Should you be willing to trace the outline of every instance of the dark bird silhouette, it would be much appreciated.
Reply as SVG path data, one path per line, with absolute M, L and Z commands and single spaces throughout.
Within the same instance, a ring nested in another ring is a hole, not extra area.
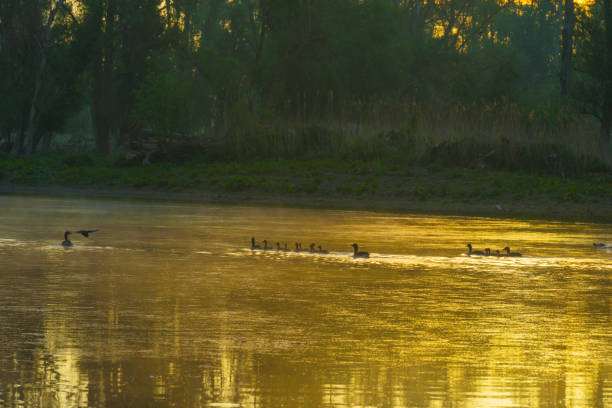
M 320 245 L 319 244 L 317 253 L 324 254 L 329 254 L 329 251 L 322 249 L 322 246 Z
M 473 255 L 485 255 L 485 253 L 481 251 L 474 251 L 473 252 L 471 243 L 468 243 L 467 246 L 469 250 L 469 252 L 467 254 L 468 256 Z
M 88 238 L 90 233 L 96 232 L 100 230 L 96 229 L 94 230 L 83 230 L 75 231 L 75 233 L 79 233 Z
M 607 246 L 606 244 L 602 243 L 593 243 L 593 246 L 596 248 L 606 248 Z
M 255 240 L 255 239 L 253 236 L 251 239 L 251 249 L 253 250 L 257 249 L 261 249 L 261 246 L 260 245 L 256 245 Z
M 68 239 L 68 235 L 72 233 L 69 231 L 65 231 L 64 236 L 64 241 L 60 244 L 65 247 L 69 247 L 73 246 L 72 242 Z
M 353 257 L 356 258 L 369 258 L 369 252 L 362 251 L 358 251 L 358 244 L 354 243 L 351 246 L 353 247 L 354 251 Z
M 69 240 L 68 235 L 72 234 L 73 232 L 69 231 L 65 231 L 64 236 L 64 240 L 61 244 L 62 246 L 67 247 L 72 247 L 73 243 Z M 100 231 L 97 229 L 93 230 L 83 230 L 75 231 L 74 233 L 78 233 L 83 235 L 84 237 L 89 238 L 89 234 L 95 232 Z
M 505 253 L 504 256 L 511 257 L 522 257 L 522 254 L 517 252 L 511 252 L 509 247 L 508 246 L 502 249 L 506 251 L 506 255 Z

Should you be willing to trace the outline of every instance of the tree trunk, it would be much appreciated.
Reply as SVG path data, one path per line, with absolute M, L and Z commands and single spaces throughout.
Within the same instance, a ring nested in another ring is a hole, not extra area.
M 30 109 L 28 124 L 25 134 L 25 139 L 23 142 L 27 155 L 33 154 L 35 149 L 35 138 L 34 134 L 36 126 L 37 114 L 36 104 L 42 83 L 43 78 L 42 77 L 46 66 L 47 58 L 46 49 L 41 52 L 41 59 L 35 80 L 35 86 Z
M 569 93 L 571 84 L 572 58 L 573 48 L 574 16 L 574 4 L 573 0 L 565 0 L 564 22 L 562 32 L 562 48 L 560 77 L 561 85 L 561 93 L 562 97 L 567 97 Z
M 215 0 L 209 2 L 209 9 L 208 13 L 204 27 L 204 31 L 203 33 L 205 41 L 211 41 L 211 35 L 213 35 L 213 31 L 212 31 L 215 26 L 217 22 L 217 16 L 219 4 L 219 1 Z
M 23 154 L 25 135 L 28 125 L 25 118 L 29 118 L 29 113 L 28 109 L 31 107 L 25 102 L 22 107 L 22 114 L 21 118 L 22 118 L 19 130 L 17 134 L 15 135 L 15 139 L 12 148 L 11 153 L 19 155 Z
M 35 153 L 37 151 L 38 147 L 39 144 L 43 137 L 43 135 L 38 132 L 37 132 L 32 135 L 32 139 L 30 143 L 29 152 L 31 154 Z
M 95 130 L 95 136 L 96 148 L 97 152 L 102 153 L 100 154 L 106 155 L 110 154 L 110 130 L 108 126 L 104 125 L 98 125 Z
M 110 152 L 110 139 L 112 115 L 110 89 L 112 85 L 110 79 L 110 73 L 106 71 L 108 67 L 101 67 L 100 71 L 97 76 L 95 83 L 94 97 L 92 102 L 91 113 L 94 131 L 96 148 L 97 152 L 107 156 Z
M 111 147 L 110 138 L 112 127 L 115 122 L 114 118 L 113 77 L 115 47 L 114 49 L 113 40 L 115 33 L 114 23 L 116 15 L 115 1 L 109 0 L 106 4 L 106 9 L 99 16 L 100 32 L 104 33 L 101 46 L 99 50 L 98 60 L 94 69 L 93 82 L 93 95 L 91 109 L 91 114 L 94 131 L 96 148 L 97 152 L 106 155 L 110 154 Z
M 37 107 L 39 94 L 43 83 L 43 76 L 46 68 L 48 47 L 49 47 L 50 35 L 51 27 L 54 21 L 56 13 L 63 4 L 65 0 L 57 0 L 50 12 L 41 38 L 39 42 L 40 54 L 40 61 L 35 74 L 34 83 L 34 89 L 30 103 L 27 125 L 24 132 L 21 133 L 17 145 L 19 154 L 25 150 L 25 154 L 32 154 L 35 149 L 35 140 L 34 133 L 36 128 L 37 114 Z
M 612 129 L 612 4 L 611 0 L 603 0 L 604 28 L 604 33 L 605 37 L 604 42 L 603 58 L 604 72 L 608 72 L 607 80 L 603 81 L 604 91 L 604 99 L 602 107 L 600 134 L 600 139 L 602 146 L 602 153 L 609 145 L 610 137 L 610 133 Z
M 601 122 L 600 129 L 600 138 L 603 146 L 608 146 L 610 138 L 610 133 L 612 126 L 612 100 L 606 100 L 603 105 L 602 110 Z
M 42 145 L 41 147 L 42 151 L 47 152 L 51 150 L 51 144 L 53 137 L 53 133 L 49 132 L 48 132 L 43 135 L 41 139 L 42 141 Z
M 249 111 L 253 113 L 254 107 L 254 100 L 255 88 L 259 80 L 260 67 L 261 57 L 263 52 L 263 48 L 266 34 L 265 24 L 262 20 L 260 27 L 259 38 L 258 37 L 257 49 L 252 74 L 250 90 L 248 99 L 249 107 Z
M 609 142 L 611 127 L 611 120 L 602 120 L 600 126 L 599 148 L 599 152 L 601 157 L 604 161 L 608 159 L 608 154 Z

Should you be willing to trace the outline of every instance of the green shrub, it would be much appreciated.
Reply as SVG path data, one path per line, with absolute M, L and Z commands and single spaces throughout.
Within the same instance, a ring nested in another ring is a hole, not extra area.
M 222 190 L 230 192 L 236 192 L 241 191 L 247 189 L 251 187 L 255 184 L 253 179 L 249 176 L 245 176 L 235 175 L 236 176 L 231 176 L 220 181 L 220 186 Z
M 95 165 L 95 160 L 87 153 L 75 153 L 67 156 L 63 159 L 63 164 L 69 168 L 84 167 L 91 166 Z

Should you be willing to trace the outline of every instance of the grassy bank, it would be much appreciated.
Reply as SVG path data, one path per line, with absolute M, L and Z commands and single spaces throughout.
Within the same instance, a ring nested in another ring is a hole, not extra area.
M 338 160 L 274 160 L 239 162 L 213 162 L 193 161 L 182 164 L 163 162 L 146 165 L 120 165 L 115 161 L 86 154 L 55 154 L 28 157 L 0 156 L 0 182 L 5 192 L 42 192 L 47 194 L 86 191 L 92 196 L 97 191 L 108 196 L 127 197 L 193 199 L 205 201 L 249 201 L 270 204 L 311 205 L 342 207 L 445 212 L 445 213 L 545 217 L 612 222 L 612 174 L 605 172 L 593 173 L 572 177 L 553 174 L 537 174 L 512 171 L 495 171 L 484 168 L 449 168 L 434 162 L 426 166 L 415 163 L 403 164 L 393 160 L 348 161 Z

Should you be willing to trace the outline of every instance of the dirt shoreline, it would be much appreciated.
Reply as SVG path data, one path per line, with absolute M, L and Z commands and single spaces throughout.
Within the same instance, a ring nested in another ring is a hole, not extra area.
M 463 216 L 479 216 L 501 218 L 513 218 L 612 223 L 612 205 L 604 203 L 574 202 L 555 202 L 551 200 L 514 200 L 508 199 L 488 200 L 464 200 L 442 199 L 419 201 L 400 198 L 375 196 L 351 197 L 296 194 L 282 195 L 259 191 L 249 191 L 232 193 L 200 190 L 190 191 L 171 191 L 107 186 L 89 186 L 75 187 L 28 185 L 20 185 L 3 182 L 0 186 L 0 195 L 9 196 L 40 196 L 166 201 L 174 201 L 198 203 L 258 205 L 263 206 L 283 206 L 311 208 L 359 210 L 405 213 L 437 214 Z

